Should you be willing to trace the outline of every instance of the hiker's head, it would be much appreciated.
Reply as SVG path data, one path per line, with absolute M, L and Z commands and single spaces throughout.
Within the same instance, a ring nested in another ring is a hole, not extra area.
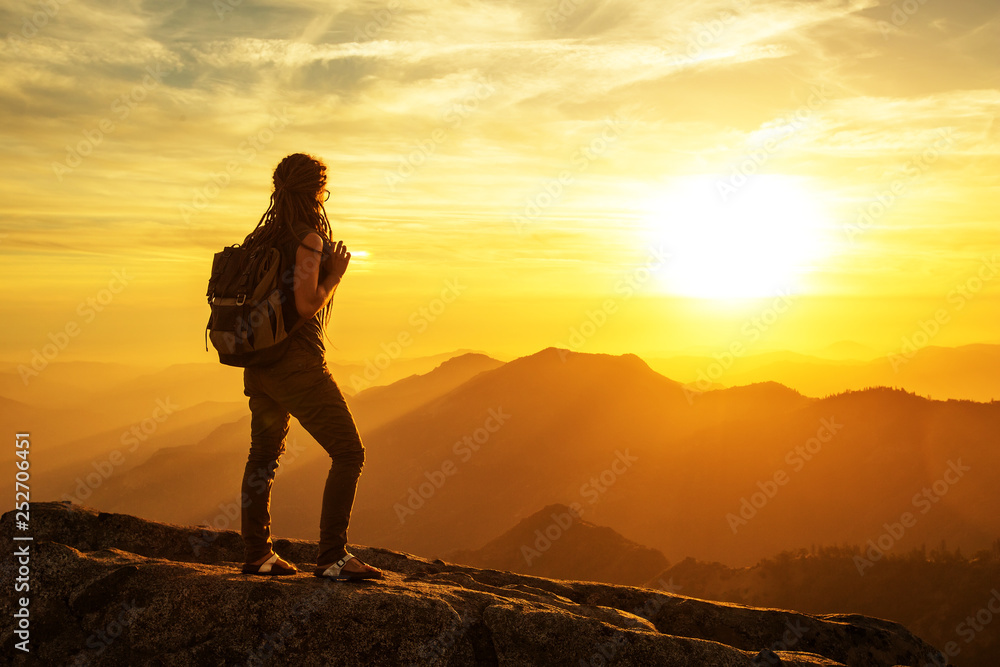
M 273 183 L 276 198 L 286 197 L 322 202 L 325 197 L 324 190 L 326 186 L 326 165 L 321 161 L 311 156 L 301 153 L 295 153 L 284 158 L 275 169 L 273 177 Z
M 271 194 L 269 205 L 255 228 L 244 240 L 244 247 L 272 247 L 280 243 L 290 235 L 300 238 L 302 234 L 301 226 L 314 229 L 329 243 L 331 235 L 330 226 L 323 203 L 326 196 L 326 165 L 319 159 L 297 152 L 282 159 L 275 169 L 273 175 L 274 190 Z
M 326 165 L 320 160 L 304 153 L 296 153 L 286 156 L 275 168 L 272 179 L 274 188 L 269 206 L 258 226 L 263 225 L 274 228 L 275 235 L 290 232 L 298 222 L 314 229 L 329 241 L 330 228 L 323 202 L 326 198 Z M 262 241 L 272 242 L 272 233 L 260 237 Z

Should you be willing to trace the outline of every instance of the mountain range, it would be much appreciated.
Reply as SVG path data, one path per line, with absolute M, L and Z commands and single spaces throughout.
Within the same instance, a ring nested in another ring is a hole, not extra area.
M 639 357 L 584 354 L 551 348 L 504 364 L 479 353 L 457 356 L 427 373 L 363 391 L 349 399 L 365 443 L 367 458 L 352 519 L 352 537 L 368 543 L 437 556 L 480 549 L 524 519 L 553 504 L 576 506 L 583 520 L 613 528 L 626 539 L 657 550 L 674 563 L 688 557 L 740 566 L 804 545 L 879 542 L 893 550 L 943 540 L 971 552 L 989 545 L 1000 532 L 997 497 L 988 473 L 997 464 L 1000 405 L 927 398 L 883 387 L 813 399 L 773 382 L 691 394 L 686 387 L 655 372 Z M 109 409 L 112 401 L 128 395 L 130 423 L 57 445 L 35 433 L 35 497 L 71 499 L 106 509 L 182 523 L 226 523 L 237 495 L 247 448 L 248 418 L 238 402 L 197 401 L 207 389 L 185 382 L 177 369 L 123 389 L 106 388 L 93 399 Z M 285 535 L 315 537 L 321 490 L 328 466 L 325 453 L 294 421 L 273 493 L 273 522 Z M 87 412 L 79 407 L 46 410 L 7 401 L 0 409 L 31 418 L 41 431 L 72 428 L 64 422 Z M 154 417 L 161 396 L 179 406 L 160 423 Z M 897 540 L 890 531 L 903 518 L 909 523 Z M 129 440 L 137 427 L 145 440 Z

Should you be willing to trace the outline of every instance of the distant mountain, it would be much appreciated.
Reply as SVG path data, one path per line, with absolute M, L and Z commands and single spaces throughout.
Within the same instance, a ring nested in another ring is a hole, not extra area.
M 27 431 L 32 435 L 34 451 L 44 457 L 44 450 L 84 436 L 92 435 L 106 429 L 109 424 L 121 422 L 110 407 L 105 412 L 98 407 L 92 410 L 75 408 L 40 407 L 20 401 L 0 396 L 0 423 L 13 432 Z M 0 460 L 13 460 L 13 447 L 2 453 Z M 3 479 L 0 484 L 9 481 Z
M 92 392 L 88 398 L 93 403 L 118 406 L 120 410 L 141 414 L 143 410 L 148 411 L 152 410 L 157 399 L 164 400 L 169 398 L 172 403 L 187 407 L 207 402 L 245 401 L 243 394 L 243 369 L 227 366 L 215 362 L 177 364 L 136 377 L 100 391 Z
M 151 424 L 153 431 L 142 439 L 139 443 L 130 438 L 130 425 L 120 425 L 114 429 L 62 447 L 46 455 L 55 459 L 40 477 L 43 482 L 38 490 L 46 497 L 61 498 L 68 494 L 76 500 L 109 511 L 127 511 L 152 519 L 182 523 L 221 522 L 232 526 L 231 506 L 238 501 L 239 487 L 249 447 L 250 419 L 247 406 L 236 403 L 202 404 L 179 410 L 161 422 Z M 412 410 L 463 383 L 485 369 L 495 368 L 503 363 L 476 353 L 450 359 L 423 376 L 412 376 L 390 386 L 370 389 L 348 400 L 362 433 L 384 423 L 403 410 Z M 329 468 L 328 455 L 293 418 L 278 472 L 280 486 L 287 485 L 283 480 L 298 468 L 324 472 Z M 176 381 L 166 381 L 179 373 L 180 380 L 209 369 L 170 368 L 163 379 L 177 390 Z M 314 497 L 298 510 L 310 516 L 319 509 Z M 147 379 L 130 390 L 137 393 L 151 382 Z M 306 535 L 313 533 L 315 520 L 302 528 Z M 173 391 L 190 399 L 196 395 L 194 391 Z M 123 446 L 123 437 L 133 444 Z M 116 459 L 111 458 L 116 451 L 122 454 Z
M 668 357 L 644 357 L 652 369 L 664 375 L 688 384 L 699 383 L 704 391 L 705 386 L 714 382 L 727 386 L 779 380 L 762 374 L 759 370 L 778 364 L 808 364 L 824 367 L 838 367 L 842 362 L 836 360 L 787 351 L 773 351 L 737 356 L 722 354 L 716 356 L 691 354 Z M 752 378 L 748 380 L 735 381 L 732 376 L 741 373 Z
M 486 355 L 477 353 L 467 353 L 448 359 L 426 374 L 408 376 L 389 385 L 369 388 L 355 395 L 351 401 L 351 408 L 359 422 L 366 428 L 373 428 L 414 410 L 460 385 L 482 372 L 496 368 L 504 363 Z
M 82 407 L 92 410 L 105 407 L 127 420 L 135 409 L 139 415 L 156 398 L 171 398 L 174 402 L 189 406 L 208 401 L 225 401 L 242 395 L 243 369 L 223 365 L 206 353 L 206 362 L 174 364 L 164 367 L 132 365 L 107 362 L 69 361 L 38 359 L 36 371 L 27 359 L 24 363 L 0 362 L 0 396 L 44 409 L 71 409 Z M 381 359 L 356 362 L 337 361 L 328 354 L 328 367 L 346 395 L 352 395 L 365 388 L 390 384 L 411 375 L 426 373 L 452 358 L 465 356 L 486 357 L 480 353 L 464 349 L 453 352 L 410 358 L 404 357 L 393 359 L 385 366 Z
M 730 421 L 741 419 L 754 418 L 764 412 L 786 412 L 801 408 L 811 403 L 813 399 L 809 399 L 793 389 L 775 382 L 761 382 L 744 386 L 740 386 L 702 393 L 686 394 L 692 403 L 696 402 L 700 420 L 709 419 L 718 422 Z
M 411 551 L 442 554 L 477 548 L 507 530 L 513 521 L 549 504 L 579 502 L 587 509 L 587 521 L 608 526 L 677 560 L 690 555 L 739 565 L 810 543 L 859 542 L 877 538 L 907 510 L 920 519 L 905 539 L 948 542 L 969 549 L 981 548 L 1000 533 L 1000 516 L 988 509 L 1000 500 L 986 472 L 1000 463 L 995 434 L 1000 431 L 1000 405 L 933 401 L 897 390 L 874 389 L 813 400 L 771 383 L 706 393 L 690 403 L 681 386 L 657 374 L 636 357 L 578 354 L 550 349 L 486 372 L 422 408 L 364 435 L 369 456 L 359 489 L 352 531 L 357 538 Z M 308 508 L 319 498 L 324 471 L 305 468 L 291 475 L 296 484 L 275 486 L 275 522 L 303 535 L 317 520 Z M 942 493 L 929 500 L 917 495 L 936 484 Z M 952 465 L 972 469 L 957 477 Z M 623 454 L 632 458 L 631 465 L 616 463 Z
M 236 421 L 219 426 L 194 444 L 171 446 L 145 451 L 141 462 L 121 472 L 110 475 L 93 488 L 90 498 L 80 498 L 79 492 L 71 492 L 79 501 L 106 511 L 129 511 L 151 519 L 181 523 L 215 523 L 217 527 L 238 528 L 240 483 L 249 447 L 249 415 Z M 291 434 L 288 440 L 290 451 L 284 472 L 305 446 Z
M 38 476 L 34 488 L 41 497 L 71 498 L 78 502 L 92 502 L 91 493 L 113 476 L 120 478 L 150 459 L 157 451 L 199 443 L 219 428 L 219 423 L 228 423 L 241 418 L 249 411 L 244 403 L 220 403 L 208 402 L 185 408 L 163 401 L 146 419 L 129 424 L 122 424 L 108 431 L 52 448 L 42 448 L 38 455 L 39 468 L 44 472 Z M 103 497 L 108 488 L 96 497 Z
M 618 449 L 628 449 L 630 442 L 674 411 L 690 409 L 680 385 L 652 371 L 638 356 L 584 355 L 551 348 L 480 374 L 420 409 L 363 435 L 367 447 L 366 462 L 355 507 L 355 534 L 370 541 L 386 540 L 396 548 L 442 554 L 480 546 L 509 528 L 514 517 L 526 516 L 549 504 L 578 500 L 580 485 L 612 464 Z M 274 521 L 293 534 L 312 534 L 319 517 L 310 508 L 317 508 L 326 468 L 305 468 L 289 476 L 289 483 L 275 486 Z
M 632 542 L 610 528 L 593 524 L 583 519 L 576 509 L 555 503 L 524 519 L 508 531 L 479 549 L 456 552 L 448 556 L 448 560 L 478 567 L 516 572 L 536 576 L 635 585 L 642 585 L 667 567 L 667 559 L 658 551 Z
M 908 353 L 883 357 L 870 363 L 881 374 L 882 384 L 904 387 L 917 393 L 943 399 L 948 398 L 961 398 L 981 401 L 1000 400 L 1000 345 L 974 344 L 952 348 L 948 347 L 929 346 L 918 351 L 909 358 Z
M 841 340 L 827 346 L 816 352 L 816 355 L 825 358 L 841 360 L 851 360 L 868 361 L 880 356 L 878 352 L 872 348 L 850 340 Z
M 453 358 L 468 355 L 487 356 L 483 353 L 475 350 L 461 349 L 450 352 L 418 357 L 406 357 L 390 358 L 386 353 L 380 353 L 361 361 L 351 361 L 334 358 L 328 353 L 328 364 L 335 379 L 345 395 L 353 395 L 370 388 L 389 385 L 413 375 L 425 374 Z
M 194 406 L 246 401 L 242 394 L 242 370 L 217 364 L 180 364 L 157 370 L 111 363 L 54 361 L 26 386 L 1 373 L 4 389 L 25 406 L 21 423 L 29 423 L 38 432 L 37 453 L 44 458 L 62 448 L 58 463 L 90 457 L 101 452 L 91 449 L 90 443 L 109 437 L 116 441 L 122 431 L 148 420 L 155 420 L 158 430 L 170 430 L 180 419 L 161 419 L 167 412 L 171 417 Z M 223 414 L 215 414 L 216 425 Z
M 51 408 L 64 408 L 77 406 L 96 392 L 105 390 L 149 372 L 150 368 L 110 362 L 62 361 L 58 355 L 48 358 L 40 353 L 17 363 L 0 363 L 0 395 L 42 407 Z
M 650 360 L 650 365 L 660 372 L 686 383 L 700 382 L 702 389 L 711 389 L 716 384 L 734 386 L 766 381 L 775 381 L 795 389 L 806 395 L 820 397 L 871 386 L 891 386 L 940 399 L 950 398 L 986 402 L 1000 399 L 1000 345 L 978 344 L 950 348 L 930 346 L 914 351 L 899 351 L 892 355 L 861 354 L 865 350 L 852 344 L 838 344 L 815 356 L 778 352 L 744 356 L 727 361 L 725 368 L 712 356 L 689 356 Z

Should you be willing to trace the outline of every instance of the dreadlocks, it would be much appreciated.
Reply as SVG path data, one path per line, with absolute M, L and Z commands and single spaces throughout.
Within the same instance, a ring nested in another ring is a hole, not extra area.
M 326 166 L 319 160 L 301 153 L 286 156 L 276 168 L 273 177 L 274 190 L 270 197 L 270 204 L 254 230 L 244 240 L 244 247 L 251 249 L 272 246 L 286 238 L 286 233 L 294 234 L 292 222 L 298 220 L 315 229 L 326 241 L 330 240 L 331 230 L 325 210 L 318 196 L 326 184 Z
M 296 238 L 301 242 L 304 237 L 299 236 L 294 223 L 298 221 L 315 230 L 322 238 L 325 246 L 331 243 L 332 232 L 320 195 L 326 185 L 326 164 L 313 157 L 299 152 L 287 156 L 277 166 L 273 175 L 274 190 L 270 196 L 269 206 L 254 229 L 244 240 L 243 247 L 251 251 L 276 246 L 290 238 Z M 323 308 L 322 317 L 325 331 L 332 307 L 332 300 Z

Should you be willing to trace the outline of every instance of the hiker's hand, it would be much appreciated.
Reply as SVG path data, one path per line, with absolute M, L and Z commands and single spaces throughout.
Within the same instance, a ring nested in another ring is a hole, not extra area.
M 324 267 L 328 274 L 332 274 L 340 281 L 347 269 L 351 256 L 343 242 L 344 241 L 338 241 L 335 247 L 324 263 Z

